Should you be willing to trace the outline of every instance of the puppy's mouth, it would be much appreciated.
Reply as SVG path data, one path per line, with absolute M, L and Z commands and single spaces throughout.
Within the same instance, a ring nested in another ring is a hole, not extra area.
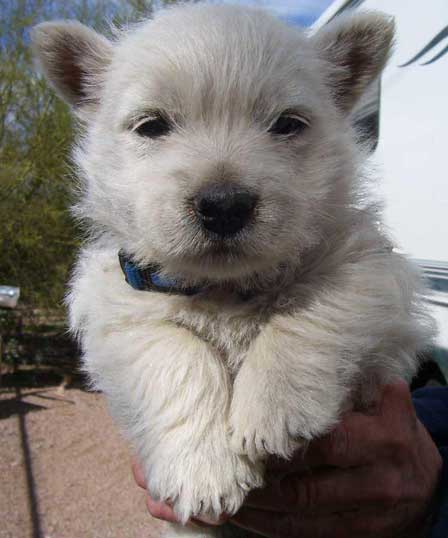
M 244 255 L 244 238 L 241 233 L 241 236 L 237 238 L 233 238 L 230 240 L 216 239 L 208 237 L 205 242 L 204 249 L 204 255 L 213 257 L 215 256 L 221 259 L 224 257 L 228 256 L 232 258 L 236 256 L 240 257 Z
M 252 243 L 249 232 L 245 232 L 233 237 L 225 239 L 218 239 L 203 235 L 201 241 L 197 241 L 194 248 L 185 252 L 172 263 L 180 272 L 184 272 L 192 278 L 209 279 L 216 281 L 230 281 L 237 280 L 265 267 L 267 260 L 259 253 L 255 252 Z
M 231 240 L 218 240 L 207 237 L 193 249 L 188 253 L 182 257 L 189 265 L 206 266 L 226 267 L 232 264 L 239 263 L 247 258 L 247 250 L 244 246 L 245 243 L 243 239 L 238 240 L 235 238 Z

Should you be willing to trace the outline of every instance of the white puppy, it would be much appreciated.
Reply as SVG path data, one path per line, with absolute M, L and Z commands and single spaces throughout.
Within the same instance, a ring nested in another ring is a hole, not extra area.
M 74 211 L 90 226 L 91 238 L 83 249 L 72 280 L 69 301 L 71 325 L 82 341 L 85 367 L 97 388 L 106 394 L 112 415 L 125 429 L 144 467 L 150 492 L 155 499 L 170 500 L 183 523 L 197 513 L 214 517 L 238 510 L 248 491 L 262 485 L 263 461 L 269 453 L 288 458 L 296 448 L 333 427 L 343 409 L 373 399 L 376 388 L 397 376 L 411 377 L 417 368 L 417 351 L 429 343 L 433 331 L 421 303 L 418 277 L 380 230 L 378 209 L 366 199 L 364 162 L 349 122 L 350 111 L 369 83 L 379 75 L 389 55 L 394 29 L 392 21 L 375 12 L 337 20 L 313 36 L 288 26 L 259 9 L 201 4 L 170 9 L 121 33 L 112 42 L 77 22 L 44 23 L 34 28 L 34 48 L 45 75 L 82 121 L 86 131 L 75 150 L 82 194 Z M 215 535 L 210 531 L 189 531 L 179 528 L 170 534 Z

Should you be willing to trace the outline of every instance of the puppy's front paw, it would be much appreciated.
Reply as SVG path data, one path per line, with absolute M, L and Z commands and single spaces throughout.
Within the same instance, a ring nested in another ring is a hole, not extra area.
M 238 454 L 247 455 L 252 462 L 265 458 L 272 453 L 288 460 L 297 449 L 305 446 L 309 440 L 326 432 L 337 422 L 338 412 L 338 401 L 329 397 L 325 387 L 303 387 L 298 383 L 294 385 L 289 377 L 276 375 L 272 372 L 253 368 L 247 363 L 239 373 L 235 382 L 230 414 L 230 425 L 231 447 Z
M 250 400 L 239 393 L 238 397 L 234 396 L 230 421 L 231 448 L 238 454 L 248 456 L 251 461 L 255 461 L 266 458 L 269 454 L 275 454 L 287 459 L 299 448 L 304 445 L 304 441 L 291 435 L 288 425 L 288 410 L 283 406 L 261 394 Z
M 151 466 L 148 478 L 148 490 L 155 500 L 171 503 L 178 518 L 184 523 L 191 517 L 203 516 L 216 521 L 223 514 L 234 514 L 240 507 L 249 491 L 262 486 L 262 467 L 253 463 L 246 457 L 235 454 L 226 446 L 213 451 L 210 446 L 207 450 L 200 449 L 190 453 L 184 452 L 172 461 L 162 457 L 159 463 Z

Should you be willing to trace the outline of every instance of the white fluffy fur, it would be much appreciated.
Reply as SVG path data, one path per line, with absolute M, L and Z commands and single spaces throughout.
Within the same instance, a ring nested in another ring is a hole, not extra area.
M 82 341 L 85 367 L 97 387 L 106 393 L 112 414 L 123 427 L 139 454 L 153 498 L 170 499 L 183 522 L 195 514 L 235 513 L 249 490 L 262 484 L 263 462 L 268 453 L 289 457 L 296 448 L 333 427 L 344 408 L 373 398 L 377 387 L 397 376 L 412 377 L 417 367 L 417 350 L 429 344 L 433 330 L 420 301 L 418 276 L 405 259 L 393 252 L 389 241 L 378 229 L 379 212 L 365 200 L 365 161 L 350 128 L 348 114 L 360 94 L 385 65 L 393 34 L 393 24 L 378 13 L 338 21 L 314 37 L 289 27 L 260 10 L 230 6 L 191 5 L 171 9 L 122 33 L 111 43 L 76 23 L 47 23 L 34 30 L 34 46 L 44 72 L 86 125 L 85 134 L 75 152 L 83 194 L 75 212 L 91 226 L 92 238 L 83 249 L 72 281 L 69 301 L 71 325 Z M 233 180 L 259 195 L 255 224 L 230 241 L 226 253 L 220 253 L 196 225 L 185 203 L 208 181 Z M 141 263 L 157 262 L 166 274 L 203 287 L 205 291 L 193 297 L 136 291 L 125 283 L 116 254 L 122 248 Z M 176 126 L 167 138 L 148 140 L 131 131 L 137 120 L 155 109 L 166 111 Z M 267 129 L 285 110 L 296 110 L 308 118 L 311 126 L 298 137 L 286 139 L 272 136 Z M 214 536 L 217 531 L 194 531 L 173 527 L 170 536 Z M 246 289 L 255 293 L 249 301 L 240 299 Z

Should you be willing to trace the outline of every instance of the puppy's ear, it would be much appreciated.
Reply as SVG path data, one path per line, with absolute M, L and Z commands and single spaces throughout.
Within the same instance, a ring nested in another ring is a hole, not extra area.
M 394 38 L 395 26 L 393 19 L 383 14 L 376 12 L 367 12 L 353 15 L 339 17 L 317 32 L 312 38 L 320 58 L 328 62 L 335 68 L 331 70 L 329 81 L 332 93 L 339 108 L 344 112 L 349 112 L 367 87 L 380 73 L 384 67 L 391 53 Z
M 55 22 L 45 22 L 34 27 L 31 34 L 33 52 L 43 73 L 59 95 L 79 113 L 86 109 L 90 109 L 98 103 L 100 90 L 103 76 L 111 60 L 112 54 L 112 43 L 104 37 L 76 21 L 59 21 Z

